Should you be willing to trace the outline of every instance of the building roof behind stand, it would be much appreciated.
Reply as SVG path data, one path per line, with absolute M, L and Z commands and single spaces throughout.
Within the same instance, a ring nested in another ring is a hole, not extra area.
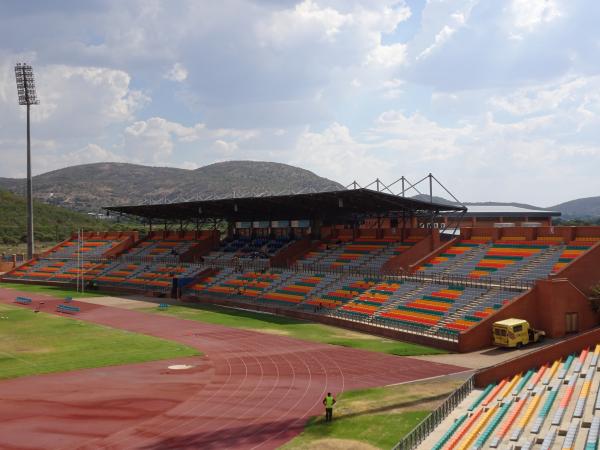
M 215 200 L 203 200 L 178 203 L 105 207 L 108 211 L 152 219 L 169 220 L 222 219 L 230 221 L 275 220 L 324 219 L 331 219 L 347 217 L 358 214 L 373 214 L 406 213 L 410 215 L 456 211 L 464 211 L 465 207 L 423 201 L 362 188 L 357 189 L 301 194 L 255 197 L 227 198 Z
M 561 215 L 561 213 L 557 211 L 538 209 L 531 209 L 508 205 L 467 205 L 468 209 L 465 217 L 521 217 L 525 216 L 532 217 L 557 217 Z

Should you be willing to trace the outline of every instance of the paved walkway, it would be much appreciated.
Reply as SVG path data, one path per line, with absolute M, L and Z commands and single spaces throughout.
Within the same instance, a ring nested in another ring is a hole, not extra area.
M 432 361 L 459 365 L 463 367 L 474 369 L 480 369 L 499 364 L 504 362 L 541 349 L 542 347 L 556 343 L 559 339 L 546 339 L 542 342 L 525 346 L 520 349 L 511 349 L 507 348 L 491 347 L 473 352 L 467 353 L 432 355 L 416 356 L 414 358 L 426 361 Z
M 114 449 L 133 448 L 156 449 L 276 448 L 300 433 L 309 416 L 322 413 L 321 400 L 326 392 L 340 393 L 345 390 L 385 385 L 458 372 L 465 369 L 457 366 L 296 340 L 290 338 L 208 324 L 85 302 L 72 301 L 83 311 L 74 318 L 172 340 L 197 348 L 206 354 L 202 357 L 82 370 L 65 373 L 28 377 L 0 382 L 0 449 L 47 448 Z M 60 300 L 37 294 L 20 293 L 34 299 L 33 307 L 43 300 L 42 310 L 53 314 Z M 11 303 L 19 292 L 0 288 L 0 302 Z M 194 365 L 193 370 L 173 371 L 166 367 L 176 363 Z

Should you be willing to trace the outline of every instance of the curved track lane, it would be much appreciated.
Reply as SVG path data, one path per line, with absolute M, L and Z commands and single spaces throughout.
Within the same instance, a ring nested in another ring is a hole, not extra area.
M 237 329 L 81 302 L 72 302 L 82 309 L 77 319 L 176 341 L 200 349 L 206 356 L 76 371 L 0 381 L 0 448 L 15 449 L 49 448 L 58 449 L 181 449 L 204 448 L 270 449 L 278 447 L 299 433 L 310 416 L 322 413 L 321 401 L 325 393 L 397 383 L 463 371 L 461 367 L 310 342 L 269 334 Z M 53 313 L 58 300 L 35 294 L 33 300 L 46 302 L 42 310 Z M 194 369 L 181 372 L 169 371 L 166 366 L 177 362 L 194 364 Z M 10 304 L 17 294 L 15 290 L 0 289 L 0 301 Z

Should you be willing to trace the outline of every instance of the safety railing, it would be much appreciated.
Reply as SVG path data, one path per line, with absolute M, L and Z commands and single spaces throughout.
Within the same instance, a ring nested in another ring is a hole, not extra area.
M 412 430 L 399 441 L 393 448 L 393 450 L 413 450 L 428 437 L 431 432 L 472 392 L 474 385 L 474 376 L 472 375 L 464 383 L 445 399 L 441 405 L 433 411 Z
M 318 264 L 296 264 L 286 268 L 272 268 L 276 270 L 284 270 L 299 273 L 315 273 L 354 276 L 377 279 L 386 282 L 414 282 L 421 283 L 428 282 L 443 285 L 459 285 L 467 287 L 486 288 L 498 288 L 505 291 L 522 292 L 530 289 L 535 285 L 536 279 L 522 279 L 495 277 L 488 277 L 484 279 L 474 279 L 464 275 L 460 275 L 440 273 L 388 273 L 366 268 L 350 268 L 342 266 L 336 267 Z M 205 258 L 202 262 L 196 263 L 204 266 L 217 269 L 232 268 L 241 271 L 257 271 L 271 269 L 268 259 L 253 259 L 237 258 L 219 259 Z M 95 261 L 146 264 L 158 263 L 169 264 L 182 264 L 177 256 L 167 256 L 145 257 L 124 255 L 119 257 L 104 259 L 96 257 L 83 256 L 79 259 L 90 263 Z M 46 257 L 39 259 L 58 260 L 75 260 L 78 258 L 58 258 Z

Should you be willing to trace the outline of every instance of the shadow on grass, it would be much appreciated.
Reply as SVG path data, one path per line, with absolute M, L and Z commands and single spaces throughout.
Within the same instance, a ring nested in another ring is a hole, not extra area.
M 401 402 L 391 404 L 379 407 L 362 410 L 363 411 L 344 414 L 335 414 L 336 419 L 348 419 L 362 416 L 389 412 L 398 409 L 411 407 L 430 402 L 441 401 L 448 397 L 452 391 L 426 397 L 421 397 L 417 399 Z M 402 413 L 407 411 L 398 411 Z M 343 397 L 340 401 L 343 402 Z M 314 423 L 318 423 L 318 420 Z
M 43 294 L 53 295 L 58 298 L 60 297 L 71 296 L 74 298 L 79 297 L 113 296 L 116 294 L 93 290 L 87 290 L 82 293 L 65 286 L 54 286 L 16 283 L 6 282 L 0 282 L 0 288 L 12 289 L 24 292 L 29 292 Z
M 275 324 L 286 325 L 314 323 L 310 322 L 271 314 L 244 310 L 236 308 L 231 308 L 195 303 L 186 303 L 180 306 L 191 309 L 227 314 L 228 316 L 258 320 Z

